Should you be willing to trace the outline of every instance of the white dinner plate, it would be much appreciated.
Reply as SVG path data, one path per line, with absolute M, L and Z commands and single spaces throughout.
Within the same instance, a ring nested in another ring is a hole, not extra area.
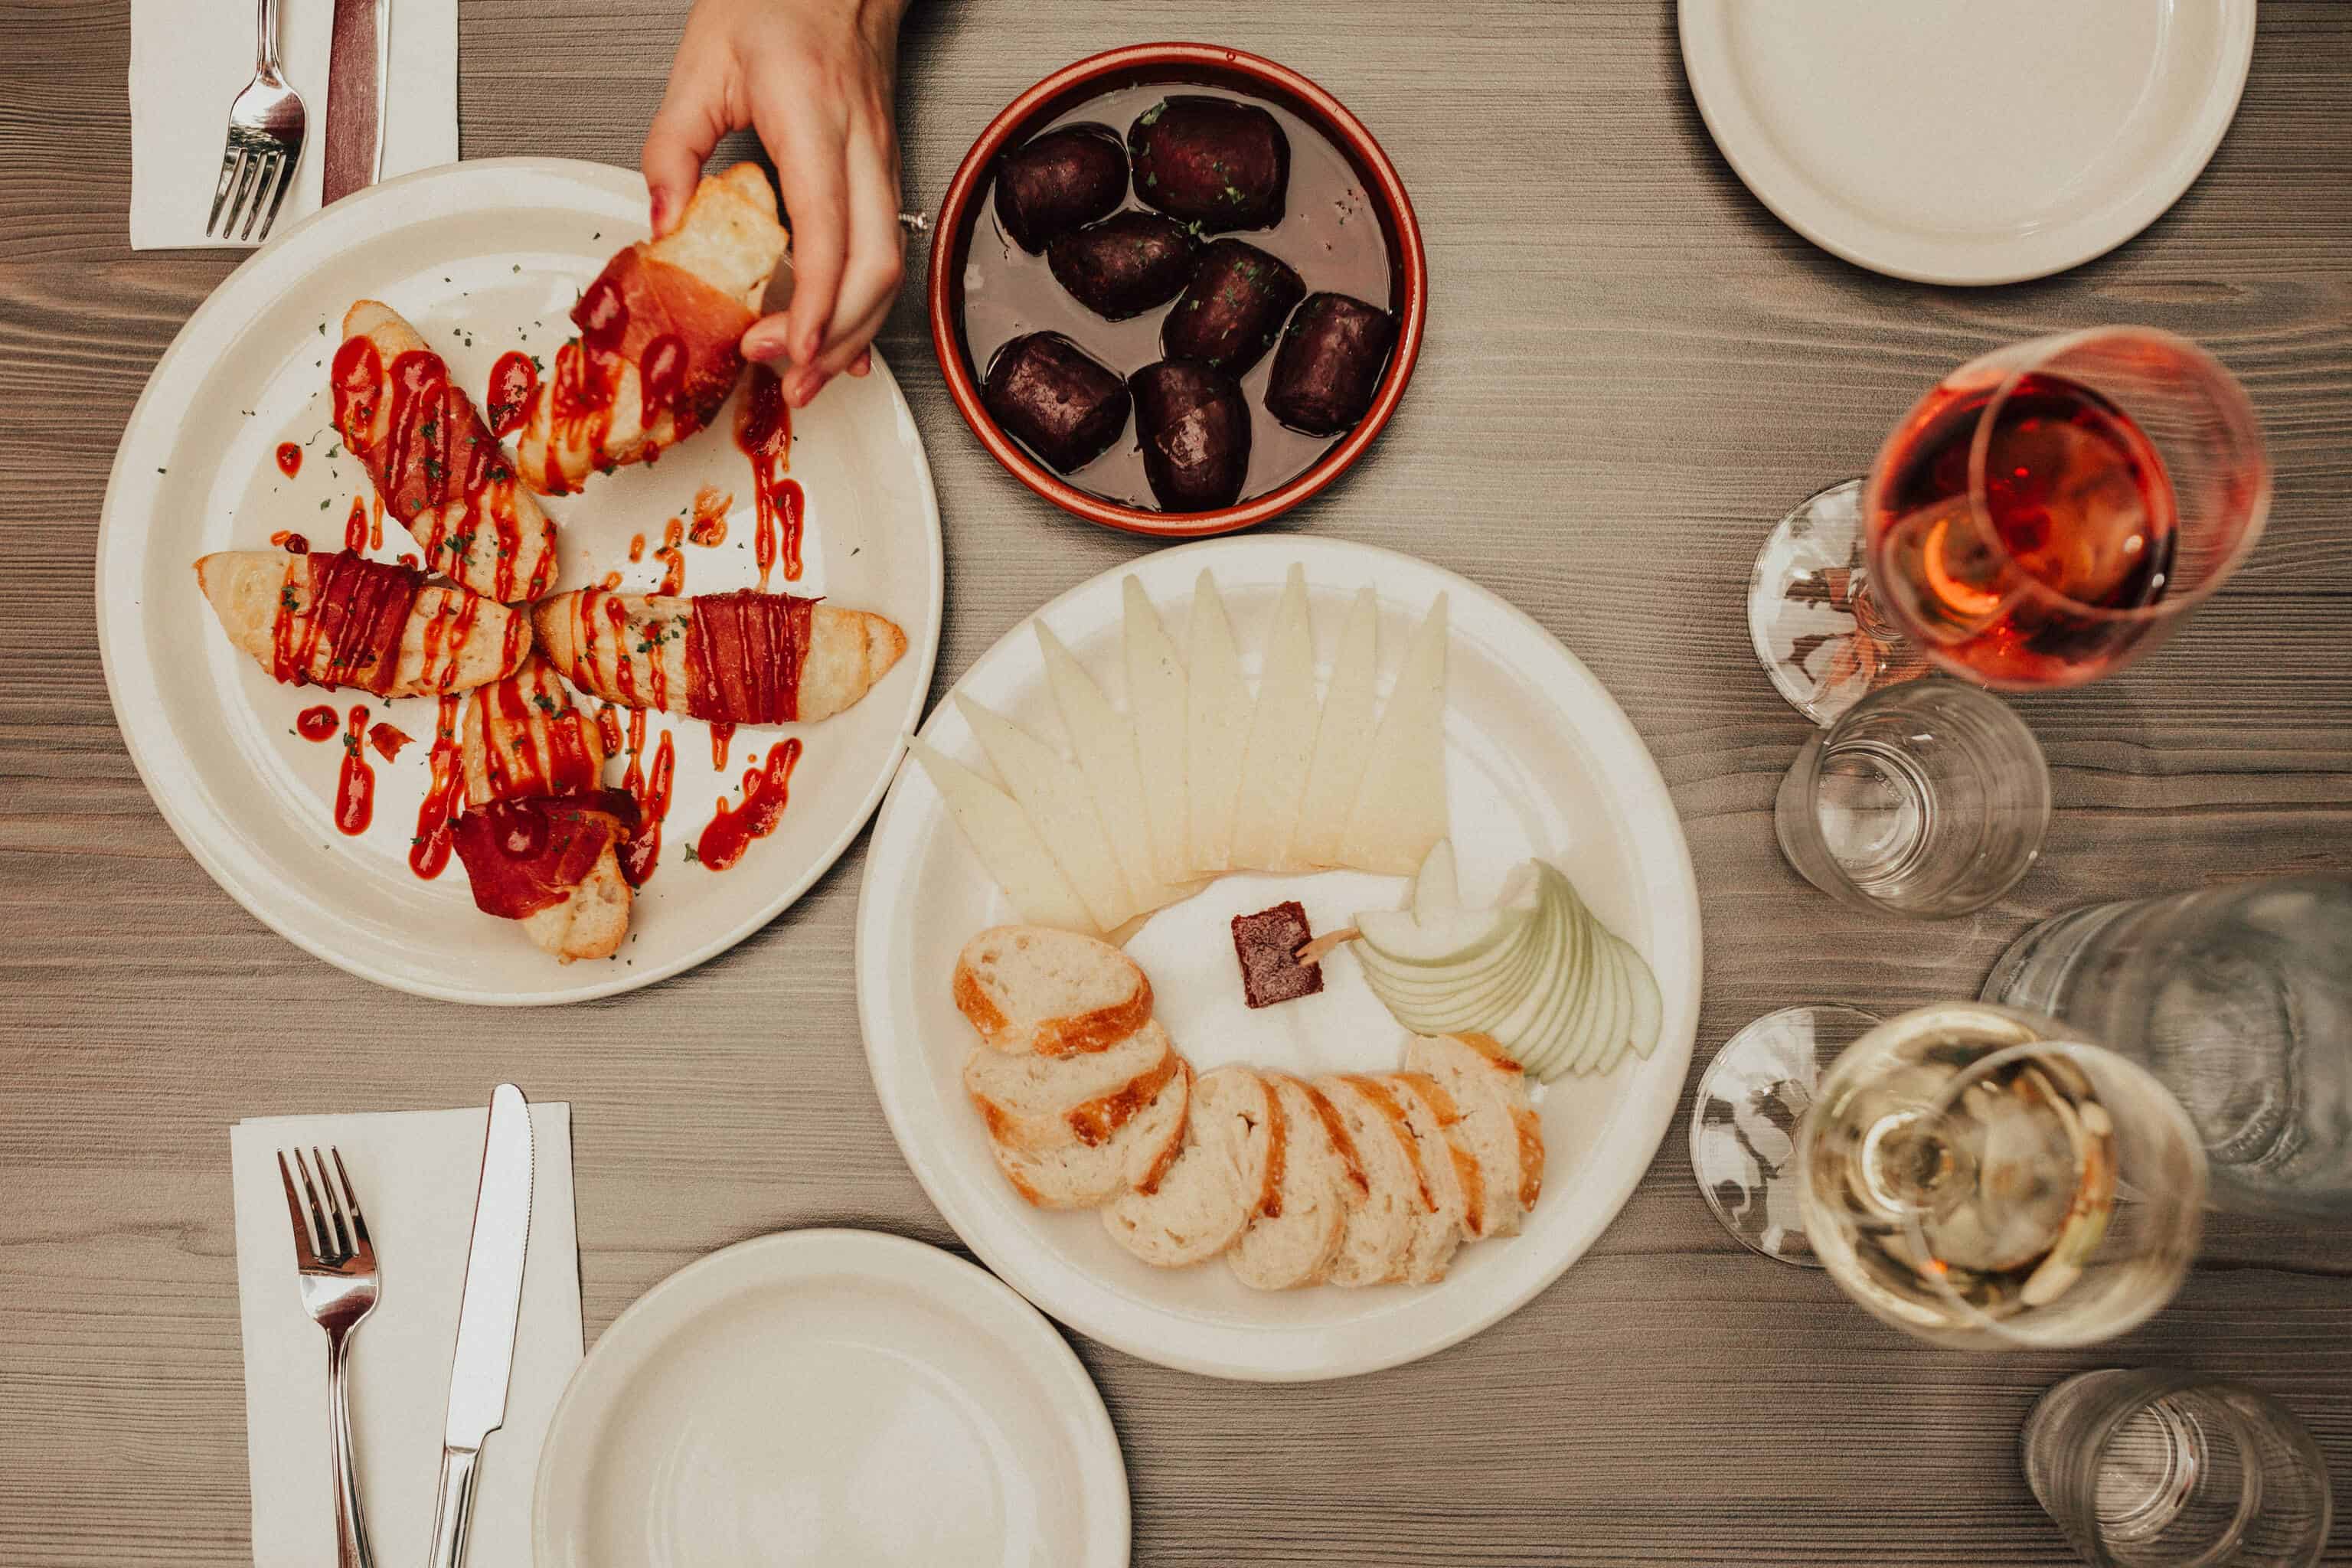
M 2255 0 L 1678 0 L 1682 55 L 1696 104 L 1725 158 L 1760 201 L 1805 237 L 1853 263 L 1899 278 L 1937 284 L 1990 285 L 2045 276 L 2084 262 L 2129 239 L 2170 207 L 2202 170 L 2230 124 L 2248 72 L 2255 27 Z
M 536 1568 L 709 1568 L 717 1564 L 866 1568 L 1123 1568 L 1129 1560 L 1129 1501 L 1118 1444 L 1100 1396 L 1071 1348 L 1035 1310 L 987 1272 L 940 1250 L 901 1237 L 857 1230 L 819 1229 L 774 1234 L 730 1247 L 673 1274 L 620 1315 L 579 1367 L 554 1414 L 541 1457 L 532 1506 Z
M 1382 690 L 1391 683 L 1411 631 L 1441 592 L 1451 595 L 1445 776 L 1465 899 L 1487 900 L 1510 867 L 1533 855 L 1552 859 L 1654 970 L 1665 1002 L 1661 1038 L 1646 1060 L 1629 1057 L 1609 1076 L 1565 1079 L 1540 1092 L 1548 1153 L 1542 1198 L 1520 1236 L 1465 1246 L 1442 1284 L 1261 1293 L 1242 1286 L 1220 1262 L 1175 1272 L 1152 1269 L 1117 1246 L 1093 1214 L 1033 1210 L 1004 1182 L 960 1080 L 974 1036 L 951 1004 L 950 976 L 958 950 L 979 930 L 1018 918 L 952 824 L 929 775 L 910 759 L 877 819 L 861 895 L 856 954 L 861 1021 L 878 1097 L 906 1159 L 956 1233 L 1003 1279 L 1059 1321 L 1142 1359 L 1212 1375 L 1268 1380 L 1325 1379 L 1393 1365 L 1435 1352 L 1503 1318 L 1559 1276 L 1609 1224 L 1647 1167 L 1678 1104 L 1697 1018 L 1701 932 L 1692 865 L 1666 786 L 1636 732 L 1593 675 L 1535 621 L 1467 580 L 1394 552 L 1329 540 L 1265 536 L 1218 540 L 1150 554 L 1075 589 L 1037 612 L 1115 700 L 1122 700 L 1122 577 L 1136 574 L 1169 626 L 1181 637 L 1198 573 L 1214 572 L 1252 679 L 1288 567 L 1303 564 L 1324 681 L 1349 603 L 1367 584 L 1379 595 Z M 1229 921 L 1295 897 L 1318 933 L 1346 923 L 1356 910 L 1396 906 L 1405 879 L 1340 871 L 1300 876 L 1233 875 L 1152 917 L 1126 945 L 1151 979 L 1157 1016 L 1197 1069 L 1235 1060 L 1302 1073 L 1394 1068 L 1406 1035 L 1367 988 L 1349 950 L 1328 959 L 1322 994 L 1253 1012 L 1244 1004 Z M 977 660 L 957 689 L 1048 737 L 1064 733 L 1026 623 Z M 957 709 L 943 702 L 922 732 L 940 751 L 984 769 L 983 755 Z
M 322 701 L 344 714 L 365 693 L 281 686 L 227 642 L 189 567 L 209 551 L 268 548 L 273 531 L 297 531 L 320 550 L 341 549 L 352 499 L 373 495 L 368 475 L 337 447 L 327 377 L 347 305 L 362 296 L 384 300 L 412 321 L 478 401 L 494 361 L 509 348 L 551 357 L 571 331 L 567 310 L 613 252 L 645 235 L 643 184 L 636 174 L 572 160 L 509 159 L 463 163 L 383 183 L 299 223 L 254 254 L 196 310 L 156 367 L 125 431 L 101 514 L 96 584 L 100 644 L 115 711 L 142 778 L 184 845 L 230 894 L 289 940 L 355 973 L 415 994 L 491 1005 L 580 1001 L 655 982 L 720 952 L 773 919 L 835 860 L 875 808 L 925 700 L 940 629 L 943 565 L 937 505 L 921 443 L 906 402 L 880 361 L 867 379 L 841 378 L 795 420 L 791 472 L 807 491 L 805 574 L 788 588 L 888 616 L 906 630 L 908 652 L 857 706 L 821 725 L 783 727 L 805 737 L 781 826 L 723 874 L 686 861 L 685 851 L 782 731 L 743 729 L 722 773 L 702 722 L 650 714 L 646 746 L 673 731 L 676 781 L 659 863 L 637 899 L 629 937 L 614 958 L 561 966 L 507 921 L 478 912 L 456 859 L 430 882 L 408 866 L 436 714 L 430 697 L 368 705 L 415 741 L 390 763 L 373 756 L 376 804 L 368 832 L 345 837 L 333 821 L 341 747 L 296 736 L 296 715 Z M 631 592 L 656 585 L 665 524 L 707 483 L 734 497 L 718 547 L 684 546 L 688 593 L 723 592 L 756 582 L 751 468 L 732 439 L 733 407 L 659 460 L 592 479 L 584 493 L 546 503 L 562 526 L 558 590 L 597 583 L 614 570 Z M 306 448 L 297 478 L 281 475 L 273 454 L 287 440 Z M 387 517 L 379 559 L 415 547 Z

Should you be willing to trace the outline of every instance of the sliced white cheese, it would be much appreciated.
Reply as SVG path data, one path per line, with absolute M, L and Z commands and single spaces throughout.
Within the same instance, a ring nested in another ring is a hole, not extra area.
M 1190 616 L 1187 685 L 1187 784 L 1189 798 L 1189 857 L 1192 875 L 1219 874 L 1232 868 L 1232 846 L 1244 754 L 1251 720 L 1251 703 L 1228 616 L 1211 574 L 1203 570 L 1197 582 Z
M 1019 805 L 993 784 L 916 739 L 908 745 L 946 802 L 950 816 L 992 880 L 1004 891 L 1024 921 L 1093 935 L 1101 930 L 1062 872 L 1048 848 Z
M 1347 618 L 1321 710 L 1297 823 L 1290 847 L 1292 860 L 1302 868 L 1339 865 L 1340 845 L 1349 813 L 1362 777 L 1374 729 L 1376 704 L 1378 600 L 1369 586 L 1358 594 Z
M 1041 620 L 1034 624 L 1043 659 L 1063 721 L 1109 844 L 1139 910 L 1156 909 L 1174 900 L 1177 892 L 1162 884 L 1157 874 L 1133 722 L 1113 708 L 1086 670 Z
M 1187 791 L 1187 676 L 1178 650 L 1136 577 L 1125 578 L 1123 648 L 1129 710 L 1135 731 L 1157 880 L 1171 887 L 1190 877 L 1189 805 Z
M 1055 751 L 1000 715 L 960 695 L 955 701 L 1014 800 L 1019 804 L 1098 927 L 1108 931 L 1135 913 L 1135 901 L 1112 852 L 1083 773 Z
M 1441 594 L 1414 636 L 1369 750 L 1368 760 L 1340 841 L 1339 863 L 1370 872 L 1411 875 L 1447 829 L 1443 728 L 1447 644 L 1446 597 Z
M 1280 872 L 1304 868 L 1291 857 L 1290 847 L 1303 797 L 1318 721 L 1313 637 L 1303 567 L 1292 565 L 1265 647 L 1257 695 L 1241 773 L 1242 782 L 1233 842 L 1234 867 Z

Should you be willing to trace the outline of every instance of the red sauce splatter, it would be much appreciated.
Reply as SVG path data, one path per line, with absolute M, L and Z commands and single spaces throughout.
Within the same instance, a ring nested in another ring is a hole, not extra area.
M 712 721 L 709 726 L 712 746 L 713 766 L 715 771 L 723 771 L 727 768 L 730 744 L 737 727 L 736 722 L 726 721 Z
M 666 521 L 662 545 L 655 553 L 656 559 L 664 563 L 664 573 L 656 592 L 664 595 L 678 595 L 684 593 L 685 559 L 682 545 L 685 531 L 684 519 L 673 517 Z
M 642 531 L 632 536 L 628 548 L 628 560 L 633 563 L 642 562 L 646 543 L 646 537 Z
M 362 552 L 370 548 L 370 531 L 368 506 L 365 498 L 355 497 L 346 519 L 345 538 L 345 549 L 356 552 Z
M 338 781 L 335 823 L 340 831 L 352 837 L 365 832 L 372 821 L 374 776 L 363 749 L 368 710 L 364 705 L 355 705 L 349 710 L 347 730 L 343 737 L 343 755 Z
M 398 555 L 397 560 L 399 564 L 411 569 L 417 569 L 420 564 L 419 558 L 415 553 L 404 552 Z
M 601 588 L 607 592 L 617 591 L 621 586 L 624 579 L 621 572 L 616 569 L 609 571 L 600 582 Z
M 369 549 L 380 549 L 383 542 L 383 506 L 380 496 L 372 498 L 370 504 Z
M 333 707 L 323 704 L 306 708 L 298 715 L 296 729 L 302 738 L 316 742 L 322 742 L 332 737 L 341 727 L 341 719 Z
M 462 652 L 469 639 L 484 601 L 478 595 L 457 595 L 456 614 L 447 614 L 448 599 L 442 600 L 442 612 L 427 620 L 422 631 L 420 677 L 421 684 L 442 693 L 450 689 L 459 670 Z M 509 664 L 517 633 L 510 623 L 507 635 L 509 657 L 505 662 Z M 519 616 L 512 616 L 509 622 L 522 618 Z
M 667 728 L 659 734 L 650 771 L 642 766 L 646 731 L 646 712 L 635 709 L 628 720 L 628 757 L 623 786 L 637 803 L 641 818 L 637 830 L 619 852 L 624 877 L 633 888 L 642 887 L 658 867 L 662 824 L 671 803 L 674 769 L 674 755 L 671 733 Z
M 412 839 L 408 860 L 414 874 L 427 880 L 438 878 L 450 858 L 453 825 L 460 810 L 463 778 L 458 734 L 460 707 L 466 698 L 455 693 L 440 697 L 433 743 L 429 756 L 430 782 L 419 809 L 415 836 Z
M 621 752 L 624 743 L 624 734 L 616 706 L 610 702 L 603 702 L 594 717 L 601 740 L 607 756 Z
M 499 437 L 510 436 L 522 427 L 539 383 L 539 370 L 533 357 L 519 352 L 508 352 L 494 364 L 487 391 L 488 423 L 493 432 Z
M 709 485 L 698 488 L 692 508 L 692 520 L 687 533 L 687 541 L 699 547 L 711 548 L 723 543 L 727 534 L 727 515 L 733 503 L 733 496 Z
M 399 751 L 412 742 L 412 737 L 389 723 L 378 722 L 371 727 L 368 733 L 368 742 L 387 763 L 396 760 Z
M 698 861 L 712 871 L 723 871 L 739 862 L 752 841 L 769 836 L 780 822 L 788 804 L 790 777 L 803 750 L 802 740 L 793 736 L 770 748 L 763 766 L 748 770 L 742 777 L 743 799 L 731 809 L 723 798 L 718 804 L 713 820 L 703 829 L 696 846 Z
M 298 476 L 301 466 L 303 452 L 300 445 L 289 441 L 279 444 L 276 449 L 275 457 L 277 465 L 282 473 L 289 478 Z
M 281 530 L 272 533 L 268 541 L 273 546 L 281 548 L 293 554 L 307 554 L 310 547 L 307 539 L 302 533 Z
M 735 442 L 751 462 L 756 510 L 754 549 L 761 589 L 764 592 L 781 553 L 784 581 L 798 582 L 803 571 L 802 547 L 804 524 L 804 494 L 798 482 L 788 478 L 792 441 L 791 413 L 775 373 L 763 366 L 753 366 L 747 392 L 739 405 L 734 432 Z

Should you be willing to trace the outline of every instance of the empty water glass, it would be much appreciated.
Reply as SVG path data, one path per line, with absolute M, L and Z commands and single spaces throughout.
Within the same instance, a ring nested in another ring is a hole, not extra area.
M 2021 1435 L 2021 1462 L 2034 1494 L 2084 1560 L 2102 1568 L 2306 1568 L 2318 1561 L 2328 1533 L 2333 1502 L 2325 1461 L 2310 1433 L 2275 1400 L 2234 1385 L 2176 1372 L 2110 1369 L 2081 1373 L 2053 1387 L 2036 1404 Z
M 1981 689 L 1941 679 L 1888 687 L 1870 695 L 1807 742 L 1778 792 L 1775 826 L 1782 850 L 1794 868 L 1815 886 L 1855 908 L 1927 919 L 1956 917 L 1987 906 L 2018 882 L 2037 858 L 2052 807 L 2046 762 L 2030 730 L 2004 702 Z

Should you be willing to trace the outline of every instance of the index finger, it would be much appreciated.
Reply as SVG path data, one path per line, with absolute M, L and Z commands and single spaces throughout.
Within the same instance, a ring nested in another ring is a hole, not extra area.
M 761 139 L 774 160 L 791 234 L 794 291 L 787 314 L 786 349 L 795 363 L 809 364 L 818 356 L 829 323 L 845 260 L 848 223 L 843 131 L 804 116 L 796 121 L 778 122 L 763 113 L 755 115 Z

